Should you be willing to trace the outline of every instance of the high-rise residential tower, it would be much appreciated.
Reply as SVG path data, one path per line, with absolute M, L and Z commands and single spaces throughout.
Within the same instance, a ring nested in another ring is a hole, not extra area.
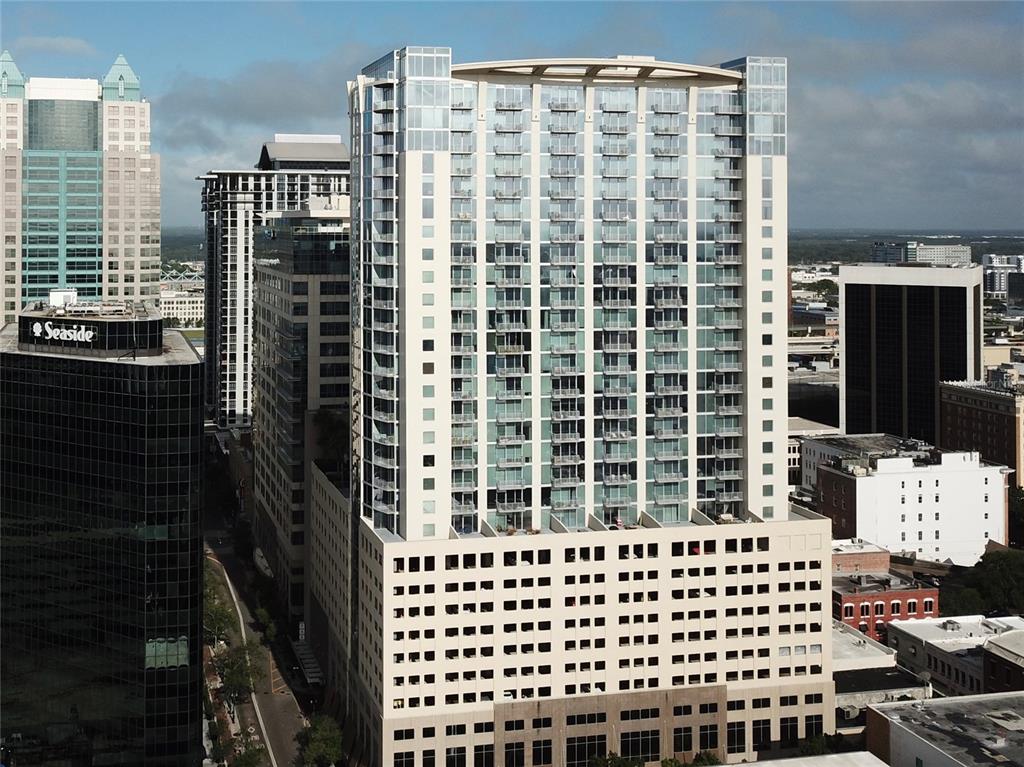
M 981 379 L 982 320 L 982 268 L 976 265 L 959 267 L 880 265 L 856 265 L 840 267 L 840 317 L 843 355 L 840 370 L 840 429 L 849 434 L 882 432 L 936 444 L 940 404 L 939 381 Z
M 135 303 L 90 302 L 59 307 L 31 306 L 0 331 L 0 600 L 2 735 L 16 765 L 99 764 L 193 767 L 202 761 L 202 551 L 201 534 L 202 374 L 198 354 L 178 331 L 163 331 L 161 316 Z
M 88 299 L 158 299 L 160 263 L 160 158 L 150 151 L 150 104 L 141 97 L 139 78 L 121 55 L 102 80 L 24 77 L 7 50 L 0 57 L 0 149 L 4 186 L 0 233 L 3 243 L 0 277 L 4 289 L 2 320 L 11 323 L 24 305 L 47 297 L 53 288 L 75 288 L 79 296 Z
M 343 509 L 350 502 L 359 518 L 353 545 L 335 557 L 315 540 L 311 592 L 334 611 L 327 634 L 353 625 L 327 666 L 328 684 L 342 684 L 363 759 L 391 767 L 492 764 L 581 767 L 611 750 L 646 761 L 708 749 L 733 762 L 831 728 L 833 716 L 828 612 L 822 582 L 829 560 L 827 519 L 791 512 L 786 505 L 786 61 L 746 57 L 715 68 L 636 57 L 526 60 L 453 65 L 449 48 L 408 47 L 372 62 L 349 86 L 353 150 L 353 477 L 351 501 L 323 472 L 315 473 L 313 523 L 326 541 L 350 540 Z M 331 602 L 331 587 L 340 572 L 352 596 Z
M 262 213 L 277 211 L 297 211 L 307 207 L 310 196 L 348 193 L 349 153 L 338 135 L 276 134 L 273 142 L 264 143 L 256 168 L 248 170 L 212 170 L 197 179 L 203 181 L 202 206 L 206 220 L 206 294 L 205 355 L 207 386 L 207 408 L 216 425 L 222 428 L 249 426 L 251 422 L 253 387 L 252 355 L 253 341 L 253 233 Z
M 273 573 L 283 601 L 291 615 L 293 629 L 304 618 L 307 523 L 312 483 L 307 473 L 317 457 L 347 475 L 350 455 L 350 314 L 349 197 L 343 194 L 311 195 L 304 209 L 262 213 L 255 232 L 253 445 L 255 512 L 253 522 L 254 537 Z

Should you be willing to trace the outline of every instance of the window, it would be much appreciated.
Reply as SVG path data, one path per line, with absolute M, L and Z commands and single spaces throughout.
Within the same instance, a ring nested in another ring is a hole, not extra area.
M 607 756 L 607 748 L 606 735 L 596 735 L 566 738 L 566 767 L 587 767 L 594 758 Z
M 744 722 L 729 722 L 727 725 L 727 749 L 728 753 L 742 753 L 746 751 L 746 731 Z
M 823 717 L 819 714 L 809 715 L 805 717 L 805 738 L 808 739 L 814 738 L 822 735 L 823 731 Z
M 549 739 L 545 740 L 535 740 L 532 744 L 532 762 L 535 767 L 542 767 L 552 764 L 552 741 Z
M 780 742 L 783 747 L 791 747 L 796 746 L 798 739 L 798 717 L 782 717 L 780 720 Z
M 494 767 L 494 744 L 474 745 L 474 767 Z
M 718 749 L 718 728 L 717 724 L 704 724 L 699 726 L 699 751 Z
M 659 730 L 655 729 L 620 733 L 620 755 L 627 758 L 636 759 L 645 762 L 658 760 L 661 756 Z
M 687 753 L 693 751 L 692 727 L 676 727 L 673 732 L 673 749 L 675 753 Z
M 930 598 L 926 598 L 923 603 L 924 607 L 924 613 L 932 613 L 934 610 L 934 600 Z
M 762 719 L 752 721 L 752 744 L 754 749 L 758 751 L 771 749 L 771 723 L 769 719 Z
M 395 752 L 393 761 L 394 767 L 414 767 L 414 752 L 408 751 L 410 752 Z
M 465 747 L 448 747 L 446 750 L 446 756 L 445 767 L 466 767 L 466 751 Z M 491 765 L 483 765 L 475 764 L 474 767 L 492 767 L 493 763 L 493 747 L 492 747 Z
M 505 767 L 525 767 L 525 744 L 522 742 L 511 742 L 505 744 Z

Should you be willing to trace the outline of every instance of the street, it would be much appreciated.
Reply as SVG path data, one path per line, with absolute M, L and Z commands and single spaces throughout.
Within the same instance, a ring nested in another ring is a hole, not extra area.
M 223 568 L 237 601 L 237 609 L 241 614 L 245 639 L 255 651 L 251 663 L 262 665 L 263 672 L 256 681 L 253 696 L 257 707 L 247 702 L 237 707 L 237 714 L 243 730 L 253 729 L 269 747 L 268 764 L 272 767 L 292 767 L 298 756 L 298 744 L 294 737 L 304 728 L 305 720 L 283 674 L 277 669 L 271 653 L 264 644 L 261 632 L 254 628 L 253 611 L 257 602 L 250 586 L 250 572 L 253 566 L 242 561 L 235 553 L 232 534 L 220 510 L 207 508 L 203 526 L 208 559 Z

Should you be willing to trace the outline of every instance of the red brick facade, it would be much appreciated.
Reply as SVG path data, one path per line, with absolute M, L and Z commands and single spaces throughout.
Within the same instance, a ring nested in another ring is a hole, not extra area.
M 890 565 L 890 553 L 885 549 L 879 550 L 833 552 L 833 573 L 842 574 L 863 572 L 868 573 L 884 573 L 889 571 Z
M 872 639 L 887 645 L 887 639 L 885 625 L 892 620 L 920 618 L 934 618 L 939 616 L 939 592 L 937 588 L 923 585 L 915 589 L 897 589 L 885 591 L 866 591 L 862 593 L 841 593 L 833 589 L 833 617 L 851 627 L 860 630 Z M 899 612 L 893 612 L 895 602 L 899 602 Z M 882 603 L 880 611 L 875 603 Z M 926 610 L 926 606 L 930 606 L 931 610 Z

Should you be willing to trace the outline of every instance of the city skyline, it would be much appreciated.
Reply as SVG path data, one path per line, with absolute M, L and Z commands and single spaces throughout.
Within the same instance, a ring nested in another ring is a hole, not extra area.
M 120 52 L 134 64 L 161 119 L 154 127 L 154 151 L 164 155 L 163 224 L 199 228 L 195 175 L 211 168 L 249 167 L 249 151 L 279 132 L 340 133 L 348 140 L 344 82 L 360 64 L 411 38 L 422 44 L 454 44 L 464 61 L 558 55 L 604 56 L 642 52 L 666 60 L 714 66 L 735 49 L 787 56 L 797 79 L 790 98 L 793 228 L 870 227 L 1008 229 L 1017 224 L 1024 197 L 1024 139 L 1020 101 L 1004 96 L 1024 88 L 1023 9 L 1012 4 L 944 4 L 939 14 L 928 4 L 601 4 L 544 4 L 375 4 L 371 9 L 357 3 L 203 3 L 203 18 L 218 18 L 219 24 L 199 24 L 190 4 L 117 4 L 117 14 L 102 13 L 102 3 L 36 4 L 8 2 L 3 11 L 4 40 L 25 76 L 93 76 Z M 140 24 L 151 31 L 144 38 L 127 32 Z

